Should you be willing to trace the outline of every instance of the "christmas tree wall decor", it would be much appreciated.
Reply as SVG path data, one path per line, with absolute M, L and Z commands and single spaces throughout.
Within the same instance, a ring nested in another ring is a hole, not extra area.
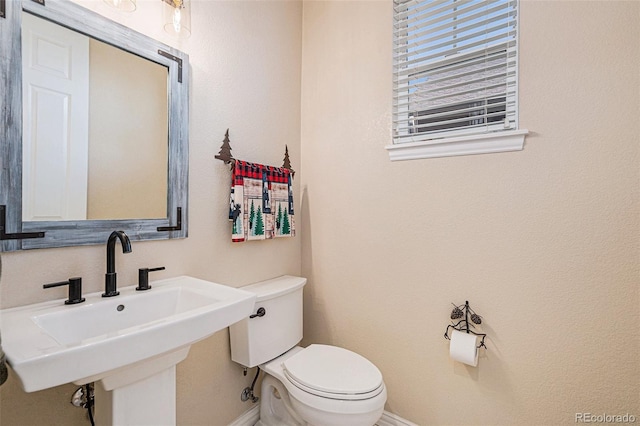
M 285 145 L 285 154 L 282 167 L 288 169 L 290 172 L 292 177 L 294 177 L 295 173 L 296 172 L 292 169 L 289 157 L 288 151 L 288 147 L 289 146 Z
M 227 129 L 221 148 L 218 154 L 215 158 L 223 161 L 228 164 L 232 162 L 234 159 L 231 153 L 232 149 L 230 145 L 229 133 L 229 129 Z

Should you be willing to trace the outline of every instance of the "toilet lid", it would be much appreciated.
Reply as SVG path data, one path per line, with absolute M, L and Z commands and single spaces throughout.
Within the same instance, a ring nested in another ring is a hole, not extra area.
M 283 364 L 286 376 L 311 391 L 341 395 L 349 395 L 366 394 L 374 391 L 382 386 L 382 375 L 375 365 L 360 355 L 343 348 L 325 345 L 313 344 L 286 360 Z

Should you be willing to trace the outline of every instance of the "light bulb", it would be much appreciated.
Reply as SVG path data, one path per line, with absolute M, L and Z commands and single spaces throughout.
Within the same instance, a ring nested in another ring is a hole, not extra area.
M 171 35 L 180 39 L 185 39 L 189 37 L 191 33 L 191 12 L 190 10 L 191 0 L 163 0 L 164 4 L 162 11 L 162 19 L 164 30 Z
M 176 33 L 180 33 L 181 29 L 181 19 L 182 19 L 181 15 L 181 11 L 177 6 L 174 10 L 173 17 L 173 26 Z

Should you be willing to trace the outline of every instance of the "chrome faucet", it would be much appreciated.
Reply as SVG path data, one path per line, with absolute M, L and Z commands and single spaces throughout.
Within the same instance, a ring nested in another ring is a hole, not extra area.
M 129 253 L 132 251 L 131 247 L 131 243 L 128 237 L 124 231 L 113 231 L 110 235 L 107 242 L 107 262 L 105 278 L 105 293 L 102 294 L 102 297 L 109 297 L 116 296 L 120 293 L 116 289 L 115 255 L 115 247 L 116 239 L 120 240 L 122 247 L 123 253 Z

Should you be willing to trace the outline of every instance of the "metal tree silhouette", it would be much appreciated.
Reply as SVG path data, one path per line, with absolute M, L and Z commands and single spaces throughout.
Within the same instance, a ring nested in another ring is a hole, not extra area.
M 291 167 L 290 159 L 289 158 L 288 147 L 286 144 L 285 147 L 285 154 L 282 167 L 287 169 L 290 171 L 292 178 L 295 174 L 295 172 Z
M 224 140 L 218 155 L 215 155 L 215 158 L 224 161 L 225 163 L 229 163 L 234 159 L 231 153 L 231 149 L 229 137 L 229 129 L 227 129 Z

